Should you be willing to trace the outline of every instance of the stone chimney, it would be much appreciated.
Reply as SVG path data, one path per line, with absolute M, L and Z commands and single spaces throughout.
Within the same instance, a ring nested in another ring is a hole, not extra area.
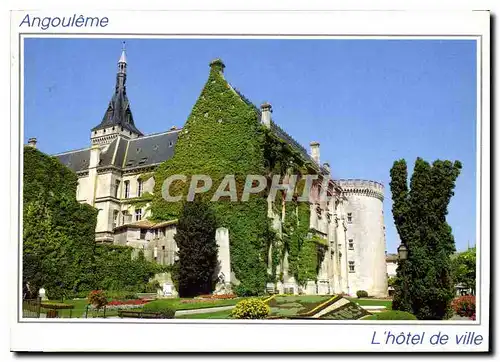
M 217 58 L 210 62 L 210 66 L 212 70 L 219 71 L 217 72 L 223 73 L 225 66 L 223 62 L 220 58 Z
M 320 146 L 319 142 L 315 142 L 315 141 L 310 143 L 310 150 L 312 159 L 319 165 L 320 165 Z
M 261 123 L 265 125 L 268 128 L 272 127 L 271 126 L 271 121 L 272 105 L 266 102 L 261 105 Z
M 323 165 L 323 167 L 327 172 L 329 176 L 331 173 L 331 171 L 329 163 L 325 162 Z
M 94 168 L 98 166 L 100 161 L 100 156 L 101 150 L 99 145 L 95 144 L 91 147 L 90 153 L 89 168 Z
M 35 148 L 36 148 L 37 140 L 36 138 L 29 138 L 28 141 L 28 146 Z

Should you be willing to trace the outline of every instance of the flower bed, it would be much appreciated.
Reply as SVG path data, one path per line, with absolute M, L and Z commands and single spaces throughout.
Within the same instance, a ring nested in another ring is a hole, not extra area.
M 476 303 L 475 296 L 467 295 L 465 296 L 461 296 L 453 300 L 451 304 L 452 309 L 454 310 L 456 314 L 463 317 L 467 317 L 475 321 L 476 307 Z
M 114 300 L 109 302 L 106 306 L 106 310 L 117 310 L 132 309 L 136 309 L 151 301 L 152 300 L 142 299 L 135 299 L 133 300 Z M 91 306 L 91 309 L 96 309 L 95 307 Z

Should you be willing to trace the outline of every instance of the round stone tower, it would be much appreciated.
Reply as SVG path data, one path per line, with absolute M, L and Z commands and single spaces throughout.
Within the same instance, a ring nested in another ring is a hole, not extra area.
M 383 212 L 384 186 L 380 183 L 368 180 L 350 179 L 338 180 L 347 199 L 345 208 L 347 228 L 346 242 L 349 292 L 354 295 L 359 289 L 368 292 L 369 296 L 380 297 L 387 296 L 388 287 L 385 254 L 386 246 L 384 221 Z

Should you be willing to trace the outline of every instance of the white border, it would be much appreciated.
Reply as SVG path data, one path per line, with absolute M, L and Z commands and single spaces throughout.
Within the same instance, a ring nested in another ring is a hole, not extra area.
M 96 37 L 111 37 L 105 33 L 123 34 L 114 37 L 148 37 L 168 37 L 160 34 L 209 34 L 213 37 L 239 38 L 236 34 L 248 34 L 258 38 L 267 38 L 274 34 L 284 34 L 295 38 L 294 34 L 326 36 L 341 34 L 352 38 L 372 34 L 384 40 L 397 34 L 408 39 L 424 36 L 429 38 L 438 33 L 442 39 L 457 35 L 469 38 L 482 35 L 483 56 L 477 58 L 483 60 L 478 66 L 478 86 L 482 80 L 482 103 L 478 102 L 478 134 L 483 143 L 476 142 L 482 149 L 482 175 L 477 171 L 477 185 L 482 187 L 482 201 L 477 196 L 477 208 L 482 214 L 481 225 L 478 219 L 478 257 L 490 256 L 489 213 L 489 163 L 490 159 L 489 128 L 490 123 L 489 104 L 489 14 L 485 12 L 331 12 L 319 11 L 297 12 L 255 11 L 251 12 L 229 11 L 212 12 L 186 11 L 164 12 L 80 12 L 59 11 L 28 12 L 37 16 L 67 16 L 75 13 L 87 16 L 106 16 L 111 19 L 107 28 L 92 30 Z M 97 328 L 91 320 L 68 323 L 17 323 L 17 312 L 12 314 L 12 350 L 75 350 L 88 349 L 104 351 L 331 351 L 406 351 L 408 346 L 374 346 L 369 344 L 374 330 L 381 332 L 390 329 L 395 333 L 424 331 L 428 333 L 443 331 L 453 334 L 463 331 L 480 331 L 486 337 L 488 333 L 489 305 L 489 290 L 481 289 L 484 298 L 478 297 L 480 325 L 443 321 L 437 325 L 427 321 L 414 325 L 385 325 L 356 326 L 361 321 L 353 321 L 341 327 L 318 322 L 313 326 L 304 321 L 261 325 L 257 320 L 244 325 L 236 321 L 219 325 L 216 321 L 199 322 L 186 320 L 184 324 L 137 323 L 130 327 L 124 323 L 100 323 Z M 19 41 L 19 24 L 26 12 L 11 13 L 11 173 L 11 195 L 20 194 L 17 183 L 20 137 L 17 122 L 23 111 L 19 115 L 19 94 L 24 95 L 18 83 Z M 12 232 L 9 253 L 17 261 L 17 216 L 19 205 L 16 197 L 11 197 L 11 228 Z M 82 37 L 90 30 L 61 28 L 43 31 L 31 28 L 32 37 L 52 35 Z M 483 343 L 479 348 L 461 347 L 451 344 L 431 348 L 427 345 L 413 346 L 412 350 L 430 351 L 487 350 L 489 344 Z M 481 287 L 490 285 L 490 260 L 483 257 L 479 271 Z M 87 338 L 95 335 L 97 329 L 105 338 Z M 217 333 L 210 332 L 217 324 Z M 286 332 L 286 338 L 278 337 Z M 478 152 L 478 167 L 481 158 Z M 17 289 L 11 295 L 18 295 Z

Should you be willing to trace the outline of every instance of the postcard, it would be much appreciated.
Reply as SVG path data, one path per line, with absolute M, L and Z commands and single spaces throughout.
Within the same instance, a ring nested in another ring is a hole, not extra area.
M 131 11 L 57 11 L 16 11 L 11 13 L 11 154 L 12 200 L 10 245 L 16 253 L 11 276 L 16 278 L 11 348 L 15 351 L 287 352 L 395 352 L 488 351 L 490 318 L 489 143 L 490 14 L 486 11 L 441 12 Z

